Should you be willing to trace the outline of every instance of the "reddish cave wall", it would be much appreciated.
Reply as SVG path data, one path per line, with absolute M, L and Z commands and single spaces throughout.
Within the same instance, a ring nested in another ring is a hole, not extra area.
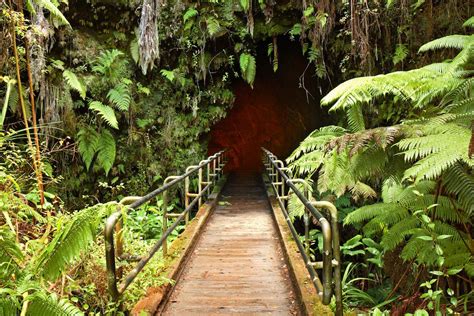
M 234 90 L 236 97 L 235 104 L 224 119 L 215 125 L 211 130 L 208 148 L 210 154 L 227 147 L 231 150 L 229 165 L 225 168 L 229 171 L 238 170 L 257 171 L 261 169 L 261 154 L 260 147 L 267 148 L 279 157 L 284 158 L 292 152 L 298 145 L 311 131 L 320 126 L 326 125 L 327 115 L 325 111 L 320 108 L 319 103 L 321 97 L 318 91 L 314 76 L 311 71 L 306 71 L 305 78 L 305 85 L 313 97 L 309 96 L 308 103 L 305 90 L 299 87 L 299 78 L 306 69 L 307 62 L 301 54 L 300 44 L 282 41 L 279 45 L 280 59 L 278 72 L 274 73 L 264 51 L 266 47 L 259 49 L 257 60 L 257 75 L 254 85 L 254 89 L 242 81 L 235 83 Z

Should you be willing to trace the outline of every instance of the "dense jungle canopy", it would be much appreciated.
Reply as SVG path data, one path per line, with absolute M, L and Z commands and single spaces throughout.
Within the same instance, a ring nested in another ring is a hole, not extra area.
M 108 299 L 104 256 L 103 223 L 124 196 L 142 196 L 162 185 L 166 176 L 183 173 L 185 168 L 222 149 L 230 149 L 227 172 L 260 171 L 261 145 L 287 162 L 294 176 L 311 181 L 313 198 L 334 202 L 339 211 L 343 265 L 344 310 L 349 313 L 437 315 L 474 312 L 474 242 L 473 238 L 474 194 L 474 2 L 463 0 L 267 0 L 1 0 L 0 11 L 0 315 L 128 315 L 147 289 L 172 282 L 157 273 L 167 262 L 160 255 L 153 259 L 116 305 Z M 126 251 L 137 254 L 162 236 L 163 202 L 161 198 L 125 216 Z M 302 224 L 304 209 L 294 196 L 290 200 L 290 215 L 297 228 Z M 318 257 L 322 235 L 315 225 L 310 232 L 312 257 Z M 184 208 L 183 192 L 178 190 L 169 203 L 176 209 Z M 133 262 L 122 262 L 121 269 L 130 271 Z

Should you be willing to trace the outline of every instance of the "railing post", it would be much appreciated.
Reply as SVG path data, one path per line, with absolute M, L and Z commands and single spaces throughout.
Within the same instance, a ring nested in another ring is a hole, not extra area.
M 185 189 L 185 209 L 187 209 L 189 205 L 189 189 L 190 183 L 189 176 L 188 176 L 186 177 L 185 178 L 185 185 L 184 183 Z M 189 221 L 189 214 L 190 212 L 188 211 L 185 216 L 185 223 L 186 227 Z
M 198 210 L 201 207 L 202 203 L 202 197 L 200 195 L 202 191 L 202 169 L 199 169 L 198 174 L 198 195 L 200 196 L 198 202 Z
M 164 235 L 168 228 L 168 213 L 169 201 L 168 190 L 165 190 L 162 195 L 163 199 L 163 206 L 162 231 L 162 235 Z M 166 257 L 168 252 L 167 242 L 167 238 L 165 238 L 163 242 L 162 249 L 163 257 Z M 163 184 L 165 185 L 169 183 L 169 182 L 178 178 L 180 177 L 178 176 L 170 176 L 165 179 Z

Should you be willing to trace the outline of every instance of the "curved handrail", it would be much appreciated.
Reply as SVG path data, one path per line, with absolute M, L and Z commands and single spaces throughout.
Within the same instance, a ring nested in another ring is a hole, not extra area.
M 197 205 L 200 207 L 202 203 L 202 199 L 220 177 L 226 163 L 225 158 L 226 151 L 223 150 L 201 161 L 198 165 L 188 167 L 183 175 L 177 176 L 170 176 L 166 178 L 162 186 L 142 197 L 130 197 L 123 200 L 119 203 L 118 210 L 110 215 L 107 219 L 104 231 L 107 275 L 109 293 L 113 301 L 117 301 L 119 297 L 127 288 L 159 249 L 163 248 L 163 255 L 166 256 L 167 252 L 167 238 L 180 223 L 183 219 L 188 224 L 190 210 Z M 163 232 L 161 237 L 153 246 L 147 255 L 140 260 L 135 267 L 127 275 L 119 286 L 117 285 L 118 281 L 116 265 L 116 259 L 117 253 L 121 254 L 122 248 L 122 233 L 121 231 L 123 211 L 137 208 L 153 199 L 160 194 L 163 194 Z M 167 212 L 168 206 L 168 190 L 184 180 L 185 183 L 185 209 L 181 213 L 175 214 L 171 214 Z M 193 193 L 189 192 L 189 178 L 196 173 L 198 173 L 199 182 L 198 187 L 198 193 Z M 167 226 L 167 218 L 176 214 L 176 219 L 170 227 Z M 206 182 L 202 181 L 202 169 L 207 166 L 207 175 Z M 116 252 L 114 233 L 117 229 L 117 250 Z M 205 184 L 204 188 L 201 186 Z
M 291 172 L 275 155 L 263 147 L 262 149 L 264 153 L 263 161 L 272 186 L 291 232 L 313 282 L 323 303 L 327 305 L 331 302 L 333 282 L 334 280 L 334 289 L 336 300 L 336 315 L 342 315 L 341 261 L 339 239 L 339 233 L 337 225 L 337 209 L 332 203 L 325 201 L 314 201 L 311 196 L 309 183 L 305 180 L 301 179 L 293 179 Z M 290 190 L 296 195 L 305 208 L 304 220 L 305 228 L 305 246 L 301 243 L 300 238 L 289 217 L 285 202 L 288 203 Z M 323 243 L 322 262 L 311 262 L 309 255 L 309 216 L 314 217 L 321 228 L 323 236 Z M 317 208 L 323 208 L 329 210 L 331 217 L 330 223 L 323 214 L 319 212 Z M 315 268 L 322 269 L 323 282 L 320 280 Z M 304 188 L 304 194 L 295 186 L 296 182 L 302 184 Z M 287 191 L 284 186 L 288 187 Z

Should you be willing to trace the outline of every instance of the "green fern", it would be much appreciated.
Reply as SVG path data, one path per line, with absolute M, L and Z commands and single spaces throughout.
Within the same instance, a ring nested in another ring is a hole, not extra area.
M 456 163 L 448 169 L 444 175 L 443 180 L 445 188 L 450 194 L 454 194 L 459 202 L 460 205 L 470 217 L 474 214 L 474 177 L 470 171 L 471 170 L 460 163 Z
M 96 59 L 92 67 L 92 71 L 101 75 L 100 78 L 105 84 L 118 84 L 125 76 L 127 69 L 127 61 L 123 58 L 124 53 L 116 49 L 112 49 L 101 52 L 100 56 Z
M 466 48 L 474 43 L 474 35 L 450 35 L 440 38 L 439 38 L 427 43 L 420 47 L 419 52 L 425 52 L 431 50 L 444 49 L 449 48 L 462 49 Z
M 42 292 L 38 292 L 28 297 L 29 303 L 27 313 L 27 315 L 36 316 L 83 316 L 84 313 L 66 299 L 60 299 L 54 294 L 47 294 Z
M 210 36 L 213 37 L 214 37 L 222 31 L 222 28 L 219 22 L 216 18 L 212 17 L 208 17 L 206 20 L 207 30 Z
M 409 53 L 408 48 L 403 44 L 397 44 L 394 55 L 393 54 L 392 60 L 394 65 L 395 65 L 405 60 Z
M 66 82 L 70 87 L 78 92 L 82 99 L 85 99 L 87 91 L 87 89 L 85 85 L 80 81 L 74 73 L 69 70 L 64 70 L 63 72 L 63 76 Z
M 19 268 L 19 264 L 23 258 L 23 255 L 15 239 L 15 235 L 11 231 L 4 227 L 0 227 L 0 280 L 8 279 L 12 273 L 16 272 Z
M 78 212 L 58 231 L 50 242 L 39 255 L 35 262 L 34 268 L 37 273 L 47 280 L 53 281 L 68 267 L 66 266 L 74 261 L 91 246 L 97 234 L 99 225 L 102 221 L 103 217 L 115 209 L 114 203 L 108 204 L 101 204 L 88 208 L 82 210 Z
M 117 129 L 118 129 L 118 123 L 114 110 L 110 106 L 106 105 L 99 101 L 91 101 L 89 104 L 89 109 L 94 111 L 98 113 L 103 120 L 111 127 Z
M 18 315 L 19 309 L 19 304 L 11 297 L 7 297 L 9 298 L 0 298 L 0 316 L 9 316 Z
M 70 26 L 69 22 L 68 21 L 63 14 L 58 8 L 56 4 L 49 0 L 34 0 L 39 7 L 44 8 L 50 12 L 60 23 L 61 25 L 65 25 Z
M 446 170 L 457 162 L 462 161 L 474 167 L 474 160 L 469 158 L 467 149 L 469 146 L 471 135 L 470 129 L 459 126 L 455 124 L 444 124 L 444 125 L 428 130 L 428 135 L 420 137 L 408 138 L 402 140 L 396 145 L 401 149 L 406 161 L 418 160 L 412 167 L 406 170 L 405 174 L 405 178 L 413 178 L 418 181 L 421 179 L 433 179 L 438 177 Z
M 471 17 L 463 23 L 463 27 L 464 27 L 468 28 L 466 27 L 474 28 L 474 16 Z
M 98 141 L 97 152 L 97 162 L 103 169 L 107 176 L 115 160 L 116 152 L 116 145 L 115 140 L 112 134 L 107 130 L 103 130 Z
M 136 65 L 137 64 L 139 63 L 139 47 L 138 40 L 139 39 L 135 38 L 130 42 L 130 53 L 132 58 Z
M 78 150 L 86 166 L 86 169 L 89 170 L 96 152 L 97 152 L 99 143 L 99 135 L 93 128 L 89 127 L 81 128 L 77 135 Z
M 128 111 L 132 98 L 130 94 L 130 90 L 128 85 L 127 84 L 122 82 L 109 91 L 107 95 L 108 100 L 119 110 L 123 112 Z
M 256 62 L 255 57 L 247 53 L 242 53 L 240 56 L 240 66 L 242 77 L 253 89 L 253 84 L 255 79 L 256 71 Z

